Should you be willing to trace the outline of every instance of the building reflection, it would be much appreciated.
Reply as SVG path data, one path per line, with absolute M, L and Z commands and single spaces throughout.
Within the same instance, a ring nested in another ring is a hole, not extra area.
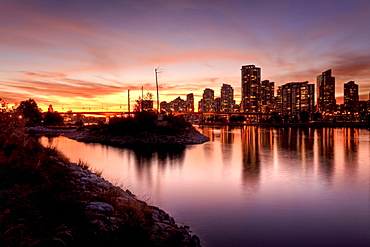
M 359 137 L 359 129 L 353 128 L 343 128 L 344 153 L 345 166 L 346 172 L 347 177 L 353 177 L 353 175 L 356 171 L 358 166 L 358 159 Z
M 258 186 L 260 177 L 260 148 L 259 144 L 260 140 L 260 128 L 253 126 L 249 126 L 241 129 L 242 158 L 242 181 L 244 189 L 248 191 L 252 190 L 256 190 Z
M 335 154 L 334 150 L 335 140 L 337 140 L 337 129 L 333 128 L 321 128 L 316 130 L 317 148 L 315 151 L 316 155 L 317 154 L 319 169 L 320 174 L 324 175 L 327 179 L 330 182 L 334 172 L 334 158 Z
M 232 128 L 229 126 L 227 126 L 221 130 L 221 134 L 220 138 L 221 144 L 221 152 L 223 164 L 226 166 L 230 164 L 232 160 L 232 154 L 233 148 L 232 144 L 234 143 L 234 133 L 232 132 Z

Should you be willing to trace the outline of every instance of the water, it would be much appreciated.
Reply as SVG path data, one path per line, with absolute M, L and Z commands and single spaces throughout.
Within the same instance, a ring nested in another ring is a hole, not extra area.
M 172 215 L 178 223 L 189 225 L 195 234 L 201 238 L 203 246 L 370 246 L 370 131 L 365 129 L 337 128 L 308 129 L 290 128 L 265 128 L 253 127 L 235 128 L 224 127 L 198 129 L 212 140 L 208 143 L 190 146 L 183 150 L 156 153 L 140 152 L 97 144 L 80 143 L 63 137 L 51 138 L 41 137 L 42 144 L 56 146 L 74 161 L 81 159 L 89 163 L 97 171 L 102 171 L 105 178 L 118 185 L 122 185 L 144 200 L 163 209 Z

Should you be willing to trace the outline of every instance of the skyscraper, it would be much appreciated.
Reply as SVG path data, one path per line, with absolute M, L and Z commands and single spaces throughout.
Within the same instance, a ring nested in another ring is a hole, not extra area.
M 359 105 L 359 101 L 358 86 L 354 81 L 349 81 L 349 82 L 344 84 L 344 109 L 346 113 L 353 114 L 358 112 Z
M 223 112 L 231 112 L 233 111 L 234 99 L 234 90 L 231 85 L 225 84 L 223 84 L 221 88 L 221 102 L 220 111 Z
M 203 93 L 203 96 L 199 103 L 199 111 L 204 112 L 214 112 L 214 90 L 210 89 L 211 88 L 206 88 Z
M 335 77 L 332 77 L 332 73 L 331 69 L 330 69 L 317 76 L 317 110 L 323 114 L 328 113 L 334 113 L 334 112 L 336 108 L 335 89 Z
M 269 80 L 263 80 L 261 83 L 260 97 L 261 107 L 261 111 L 267 113 L 268 113 L 274 110 L 275 103 L 274 100 L 274 82 L 270 82 Z
M 241 110 L 245 112 L 258 112 L 260 105 L 260 95 L 261 73 L 261 69 L 252 65 L 246 65 L 242 66 L 241 73 L 241 85 L 242 93 L 241 106 Z
M 189 112 L 194 112 L 194 95 L 195 94 L 191 93 L 187 95 L 186 100 L 187 104 L 186 111 Z
M 302 111 L 306 111 L 309 113 L 314 113 L 314 84 L 309 84 L 307 80 L 306 82 L 293 82 L 282 85 L 279 91 L 280 96 L 281 100 L 281 112 L 283 115 L 298 116 Z

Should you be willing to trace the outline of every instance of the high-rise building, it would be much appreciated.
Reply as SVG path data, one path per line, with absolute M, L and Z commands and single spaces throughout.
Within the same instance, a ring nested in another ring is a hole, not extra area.
M 309 84 L 307 80 L 306 82 L 293 82 L 285 84 L 280 87 L 279 92 L 281 100 L 281 111 L 282 115 L 298 116 L 302 111 L 306 111 L 309 113 L 314 113 L 314 84 Z
M 261 112 L 268 113 L 274 111 L 275 105 L 274 98 L 274 82 L 270 82 L 269 80 L 263 80 L 261 83 L 260 97 L 261 107 Z
M 214 90 L 210 89 L 211 88 L 206 88 L 203 93 L 203 96 L 200 102 L 199 103 L 199 111 L 204 112 L 214 112 Z
M 160 111 L 163 112 L 171 112 L 171 108 L 170 103 L 165 102 L 167 101 L 162 101 L 160 104 Z
M 258 112 L 260 105 L 260 95 L 261 73 L 261 69 L 252 65 L 246 65 L 242 66 L 241 73 L 241 87 L 242 93 L 241 106 L 241 110 L 245 112 Z
M 221 112 L 221 106 L 222 102 L 221 101 L 221 97 L 220 99 L 219 97 L 215 99 L 214 102 L 214 111 L 217 112 Z
M 231 85 L 225 84 L 223 84 L 221 88 L 221 100 L 220 111 L 223 112 L 231 112 L 233 111 L 234 99 L 234 90 Z
M 171 106 L 171 110 L 174 112 L 182 112 L 186 111 L 186 105 L 187 105 L 185 100 L 184 100 L 179 97 L 176 98 L 176 99 L 170 102 Z
M 336 108 L 335 89 L 335 77 L 332 77 L 332 73 L 331 69 L 330 69 L 317 76 L 317 110 L 322 113 L 325 114 L 325 113 L 329 114 L 334 112 Z
M 350 81 L 346 83 L 344 83 L 344 110 L 346 113 L 351 114 L 358 113 L 359 107 L 359 99 L 358 86 L 354 81 Z
M 191 93 L 187 95 L 186 100 L 186 111 L 189 112 L 194 112 L 194 97 L 193 93 Z

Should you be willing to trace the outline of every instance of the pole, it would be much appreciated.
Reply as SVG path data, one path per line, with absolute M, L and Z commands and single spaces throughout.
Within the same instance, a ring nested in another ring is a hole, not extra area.
M 142 92 L 141 105 L 141 112 L 143 112 L 143 85 L 142 87 Z
M 128 90 L 128 111 L 130 114 L 130 90 Z
M 158 68 L 156 68 L 155 71 L 156 87 L 157 93 L 157 111 L 159 114 L 159 97 L 158 82 Z

